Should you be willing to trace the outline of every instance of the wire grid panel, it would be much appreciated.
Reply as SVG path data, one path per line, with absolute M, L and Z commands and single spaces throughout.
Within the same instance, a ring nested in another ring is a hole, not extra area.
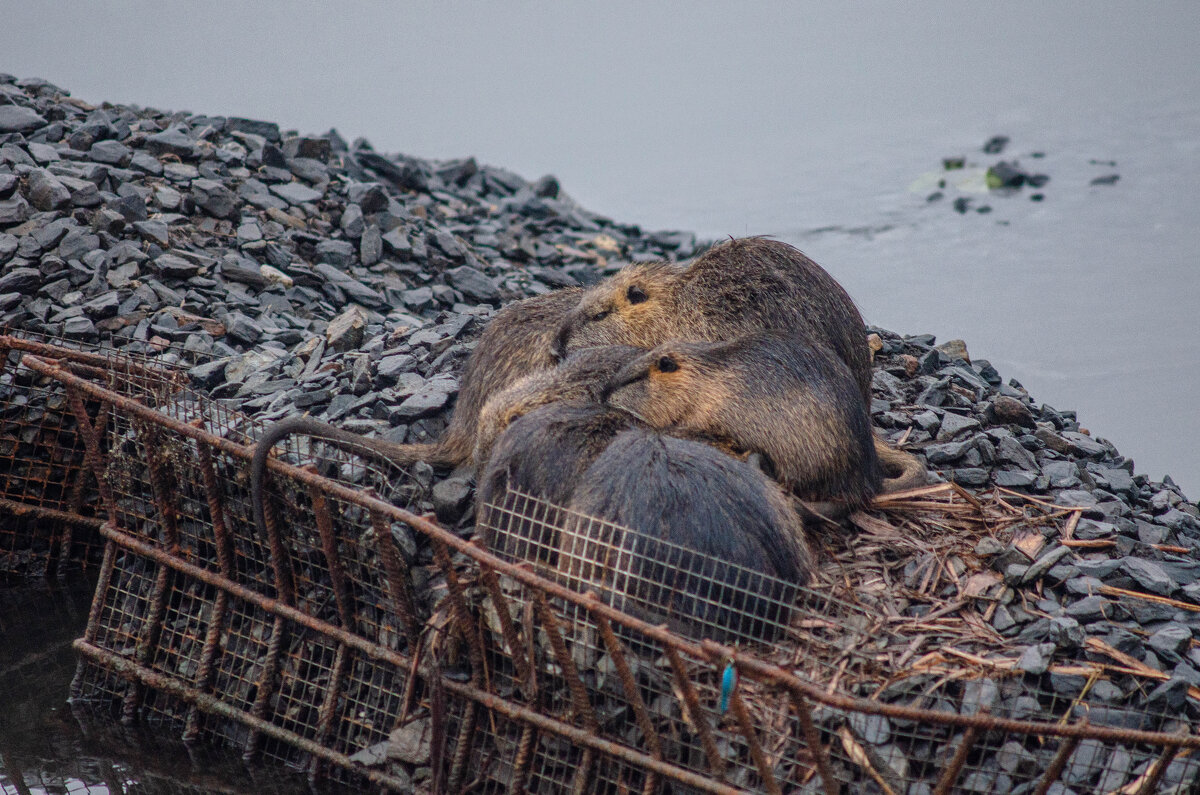
M 103 466 L 111 491 L 121 543 L 96 597 L 99 611 L 85 639 L 106 653 L 145 666 L 149 676 L 167 676 L 192 691 L 211 694 L 240 714 L 260 719 L 293 735 L 348 755 L 385 741 L 400 710 L 409 672 L 353 650 L 320 629 L 322 625 L 341 627 L 387 650 L 405 649 L 411 636 L 393 601 L 399 587 L 393 577 L 412 577 L 420 570 L 406 553 L 382 559 L 381 532 L 393 550 L 414 552 L 410 528 L 391 520 L 375 523 L 361 506 L 328 497 L 324 492 L 286 478 L 271 478 L 277 498 L 271 500 L 284 532 L 281 560 L 273 560 L 269 540 L 258 537 L 251 513 L 246 457 L 175 430 L 181 422 L 210 436 L 242 443 L 257 437 L 262 428 L 211 399 L 178 389 L 159 396 L 156 417 L 117 407 L 106 426 L 107 451 Z M 112 674 L 108 665 L 85 663 L 73 687 L 77 700 L 119 705 L 125 715 L 187 727 L 187 731 L 258 750 L 263 756 L 293 765 L 308 763 L 308 755 L 294 744 L 247 729 L 245 722 L 198 715 L 188 701 Z M 425 496 L 424 486 L 406 474 L 310 439 L 290 439 L 281 456 L 411 505 Z M 284 618 L 267 603 L 239 598 L 226 581 L 297 610 L 304 618 Z M 137 543 L 160 550 L 158 559 L 135 552 Z M 183 570 L 187 564 L 205 571 L 202 577 Z
M 477 518 L 477 531 L 495 552 L 510 561 L 527 561 L 579 593 L 592 591 L 614 608 L 652 624 L 663 624 L 686 637 L 730 643 L 770 642 L 787 634 L 802 588 L 796 584 L 609 522 L 561 507 L 515 489 L 507 492 L 499 503 L 483 505 Z
M 79 528 L 71 538 L 65 516 L 92 516 L 95 508 L 95 490 L 83 462 L 83 441 L 76 432 L 76 422 L 61 384 L 20 365 L 21 350 L 13 347 L 23 341 L 0 335 L 0 500 L 9 503 L 0 522 L 0 572 L 23 576 L 41 576 L 49 573 L 55 557 L 62 554 L 64 538 L 71 548 L 64 551 L 78 562 L 95 561 L 101 544 L 93 528 Z M 61 516 L 49 516 L 48 512 L 61 512 Z M 93 402 L 90 407 L 93 416 L 97 408 Z
M 521 781 L 532 790 L 673 791 L 733 786 L 747 790 L 828 792 L 827 781 L 845 792 L 1032 792 L 1049 780 L 1080 794 L 1118 780 L 1129 791 L 1185 790 L 1197 780 L 1192 747 L 1172 753 L 1168 735 L 1199 719 L 1195 687 L 1179 677 L 1154 677 L 1096 638 L 1088 638 L 1072 661 L 1048 665 L 1043 673 L 1004 658 L 957 666 L 936 658 L 896 665 L 888 616 L 800 588 L 786 615 L 750 614 L 758 624 L 732 621 L 724 632 L 745 632 L 734 662 L 745 673 L 726 711 L 720 708 L 724 660 L 685 638 L 705 635 L 706 592 L 690 579 L 651 580 L 652 570 L 618 571 L 619 553 L 648 553 L 617 538 L 603 532 L 525 496 L 527 505 L 508 505 L 507 526 L 485 505 L 479 522 L 494 548 L 601 597 L 591 600 L 483 558 L 439 529 L 404 519 L 439 543 L 461 550 L 456 578 L 474 610 L 445 609 L 427 588 L 416 588 L 432 600 L 421 608 L 463 642 L 442 646 L 433 673 L 419 669 L 426 688 L 439 671 L 469 672 L 476 691 L 448 701 L 469 733 L 447 732 L 451 757 L 485 761 L 483 780 L 506 788 Z M 212 634 L 186 622 L 211 614 L 222 639 L 211 682 L 194 682 L 245 714 L 255 713 L 318 743 L 351 751 L 384 742 L 404 696 L 407 671 L 341 644 L 306 611 L 357 634 L 376 630 L 382 648 L 408 648 L 396 624 L 387 632 L 364 616 L 369 603 L 377 615 L 398 612 L 385 576 L 389 563 L 374 556 L 381 536 L 397 539 L 401 518 L 320 478 L 290 475 L 276 510 L 297 512 L 282 525 L 302 619 L 290 618 L 254 599 L 242 599 L 221 584 L 220 565 L 195 578 L 173 565 L 165 580 L 158 560 L 126 551 L 114 557 L 112 610 L 101 611 L 95 643 L 184 679 L 198 638 Z M 178 722 L 186 711 L 166 698 L 113 686 L 117 698 Z M 637 618 L 599 610 L 620 597 L 626 607 L 678 622 L 681 635 L 662 634 Z M 251 747 L 257 739 L 244 723 L 204 717 L 204 730 Z M 259 737 L 257 744 L 269 757 L 299 760 L 297 744 Z M 651 585 L 687 597 L 651 604 L 639 593 Z M 816 685 L 805 707 L 787 683 L 789 677 Z M 190 443 L 176 428 L 143 450 Z M 1082 717 L 1110 733 L 1057 733 L 1057 728 L 1079 729 Z M 140 461 L 148 470 L 182 457 L 163 454 Z M 484 653 L 463 668 L 464 647 L 479 643 Z M 230 526 L 233 536 L 254 532 L 248 521 Z M 504 573 L 497 596 L 488 581 L 498 568 Z M 152 491 L 162 472 L 142 476 Z M 195 580 L 218 585 L 216 592 L 197 586 Z M 217 608 L 221 589 L 227 591 L 224 611 Z
M 1043 782 L 1063 792 L 1178 791 L 1200 784 L 1200 760 L 1190 748 L 1174 755 L 1160 743 L 1046 735 L 1036 730 L 979 730 L 940 718 L 979 715 L 1051 725 L 1087 721 L 1091 726 L 1174 734 L 1200 721 L 1200 689 L 1164 675 L 1152 679 L 1090 660 L 1049 666 L 1045 673 L 1030 673 L 1007 659 L 972 669 L 934 660 L 899 671 L 885 651 L 906 639 L 889 637 L 887 617 L 807 589 L 792 589 L 793 603 L 768 602 L 774 620 L 764 623 L 763 604 L 750 613 L 715 612 L 702 597 L 738 582 L 739 572 L 703 588 L 685 572 L 670 570 L 666 588 L 661 569 L 638 564 L 627 531 L 518 492 L 480 510 L 479 527 L 491 548 L 506 559 L 531 563 L 542 573 L 653 624 L 664 623 L 684 637 L 736 636 L 751 653 L 826 691 L 926 712 L 921 716 L 820 706 L 811 715 L 829 771 L 841 792 L 930 792 L 940 785 L 971 793 L 1033 792 Z M 685 768 L 749 790 L 768 789 L 768 777 L 785 791 L 824 791 L 791 693 L 771 684 L 743 678 L 738 688 L 755 733 L 754 742 L 729 712 L 719 711 L 721 660 L 676 653 L 696 693 L 690 707 L 665 647 L 643 634 L 617 626 L 607 640 L 587 603 L 556 603 L 560 631 L 571 658 L 567 664 L 549 652 L 549 628 L 539 628 L 537 677 L 540 708 L 631 748 L 647 748 L 647 735 L 632 717 L 639 707 L 646 709 L 667 758 Z M 585 752 L 579 747 L 564 755 L 561 741 L 538 740 L 524 769 L 518 766 L 515 746 L 502 735 L 492 745 L 499 783 L 520 775 L 542 783 L 547 791 L 571 788 Z M 481 609 L 491 640 L 488 676 L 500 694 L 525 692 L 493 603 Z M 592 778 L 599 792 L 641 788 L 646 769 L 617 758 L 596 766 Z M 644 544 L 636 552 L 675 566 L 693 564 L 709 579 L 718 568 Z M 574 666 L 593 714 L 584 717 L 569 697 Z M 506 578 L 510 604 L 536 603 L 538 594 Z M 715 760 L 698 726 L 708 724 L 719 754 Z M 622 653 L 636 685 L 632 688 L 615 661 Z M 1104 650 L 1099 639 L 1086 649 Z

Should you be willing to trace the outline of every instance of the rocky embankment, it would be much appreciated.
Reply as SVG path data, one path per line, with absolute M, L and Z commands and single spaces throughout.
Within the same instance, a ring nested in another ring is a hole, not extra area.
M 266 420 L 303 411 L 347 428 L 400 441 L 427 441 L 441 433 L 455 398 L 460 367 L 490 314 L 505 302 L 569 285 L 592 283 L 628 261 L 690 257 L 698 246 L 687 232 L 650 233 L 583 210 L 569 199 L 552 176 L 534 182 L 471 159 L 438 162 L 376 152 L 367 141 L 345 142 L 335 131 L 311 137 L 285 132 L 268 122 L 86 103 L 43 81 L 0 76 L 0 325 L 141 353 L 194 356 L 191 373 L 198 386 Z M 1084 700 L 1081 683 L 1051 671 L 1055 659 L 1098 659 L 1093 637 L 1143 667 L 1140 680 L 1087 688 L 1086 702 L 1122 708 L 1141 702 L 1164 714 L 1191 715 L 1187 688 L 1200 685 L 1200 523 L 1197 510 L 1170 480 L 1151 482 L 1110 444 L 1082 429 L 1075 415 L 1040 403 L 957 343 L 935 347 L 932 335 L 905 338 L 878 329 L 883 345 L 876 359 L 874 420 L 889 438 L 923 455 L 932 470 L 972 490 L 1000 487 L 1054 505 L 1084 508 L 1070 539 L 1051 526 L 1038 545 L 983 540 L 972 552 L 997 579 L 990 628 L 1022 649 L 1018 667 L 1048 690 Z M 469 516 L 469 484 L 435 490 L 440 517 Z M 996 692 L 991 708 L 998 714 L 1016 714 L 1022 695 Z M 1130 756 L 1129 772 L 1148 762 Z M 1004 773 L 998 756 L 992 778 Z

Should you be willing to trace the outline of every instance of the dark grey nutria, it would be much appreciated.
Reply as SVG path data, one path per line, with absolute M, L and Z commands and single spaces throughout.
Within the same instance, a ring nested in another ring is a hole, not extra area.
M 654 624 L 664 622 L 722 640 L 734 637 L 771 638 L 786 624 L 798 587 L 808 582 L 813 563 L 799 519 L 781 488 L 756 468 L 703 443 L 667 436 L 644 427 L 621 431 L 585 472 L 568 503 L 571 511 L 560 539 L 558 569 L 577 590 L 594 589 L 609 597 L 615 605 Z M 608 521 L 620 528 L 593 521 L 590 516 Z
M 765 457 L 779 481 L 805 500 L 844 502 L 850 509 L 864 506 L 880 490 L 881 478 L 869 417 L 845 363 L 820 346 L 811 346 L 781 335 L 757 333 L 726 342 L 668 342 L 628 363 L 610 382 L 603 397 L 608 404 L 627 411 L 656 429 L 683 429 L 728 440 L 738 448 Z
M 578 402 L 560 402 L 538 408 L 512 422 L 494 443 L 488 462 L 478 477 L 477 532 L 487 546 L 511 557 L 545 561 L 553 566 L 557 558 L 557 539 L 511 512 L 522 513 L 525 503 L 510 493 L 515 490 L 559 506 L 565 506 L 586 470 L 618 433 L 640 423 L 625 412 L 594 403 Z M 503 539 L 493 538 L 492 527 L 506 528 Z M 536 546 L 531 549 L 522 549 L 525 538 Z
M 572 353 L 556 367 L 528 375 L 487 399 L 479 415 L 473 460 L 481 466 L 487 462 L 492 447 L 497 437 L 511 422 L 535 409 L 555 402 L 570 401 L 598 402 L 602 391 L 607 383 L 622 367 L 646 350 L 630 346 L 603 346 L 595 348 L 585 348 Z
M 754 237 L 718 243 L 687 266 L 662 262 L 631 265 L 584 292 L 576 307 L 568 313 L 555 339 L 559 355 L 581 347 L 616 344 L 650 348 L 670 340 L 723 341 L 754 332 L 771 331 L 798 336 L 803 342 L 828 346 L 849 368 L 866 403 L 870 400 L 871 366 L 866 327 L 850 296 L 826 271 L 794 247 L 780 241 Z

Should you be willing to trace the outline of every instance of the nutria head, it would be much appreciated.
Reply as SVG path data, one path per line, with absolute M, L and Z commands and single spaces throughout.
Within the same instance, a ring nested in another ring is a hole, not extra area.
M 655 262 L 628 266 L 613 276 L 585 291 L 576 307 L 567 316 L 559 328 L 555 344 L 556 355 L 561 359 L 569 352 L 581 348 L 605 345 L 627 345 L 648 348 L 674 336 L 669 330 L 678 320 L 679 313 L 674 301 L 675 293 L 683 268 L 675 263 Z
M 600 396 L 603 402 L 626 411 L 654 427 L 662 428 L 677 425 L 689 425 L 692 418 L 711 416 L 717 407 L 728 402 L 730 396 L 725 386 L 728 380 L 719 374 L 727 365 L 723 354 L 733 343 L 672 341 L 658 346 L 628 363 L 607 383 Z

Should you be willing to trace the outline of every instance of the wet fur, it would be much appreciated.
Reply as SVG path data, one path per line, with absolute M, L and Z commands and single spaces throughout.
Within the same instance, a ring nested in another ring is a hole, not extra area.
M 844 363 L 822 347 L 806 345 L 780 334 L 751 334 L 729 342 L 672 342 L 661 345 L 630 363 L 609 384 L 604 398 L 609 405 L 631 412 L 655 428 L 686 430 L 728 440 L 737 448 L 764 456 L 779 482 L 805 500 L 842 502 L 852 509 L 865 506 L 880 489 L 882 476 L 867 411 L 858 396 L 855 383 Z M 664 357 L 669 357 L 679 369 L 668 373 L 658 369 Z
M 588 469 L 569 503 L 575 520 L 565 530 L 559 568 L 577 588 L 619 589 L 622 608 L 653 623 L 667 622 L 679 628 L 692 627 L 704 636 L 726 639 L 726 628 L 768 640 L 787 622 L 796 586 L 808 583 L 813 563 L 799 519 L 781 489 L 753 466 L 728 456 L 704 443 L 670 437 L 641 427 L 621 432 Z M 630 530 L 622 534 L 581 517 L 598 517 Z M 696 557 L 671 545 L 702 553 Z
M 582 349 L 571 354 L 556 367 L 527 375 L 488 399 L 479 414 L 473 460 L 480 464 L 486 463 L 495 440 L 513 421 L 535 409 L 555 402 L 568 401 L 598 402 L 603 389 L 612 376 L 631 360 L 644 353 L 644 349 L 627 346 L 603 346 Z
M 631 265 L 583 294 L 577 307 L 568 314 L 554 339 L 558 355 L 589 345 L 622 344 L 648 348 L 673 340 L 728 341 L 749 333 L 778 332 L 805 344 L 826 346 L 848 367 L 866 408 L 870 410 L 872 367 L 866 327 L 850 296 L 825 270 L 791 245 L 761 237 L 752 237 L 719 243 L 687 266 L 662 262 Z M 927 472 L 916 458 L 875 438 L 876 455 L 887 473 L 883 491 L 894 492 L 926 484 Z M 636 287 L 647 299 L 633 304 L 629 299 L 629 288 Z

